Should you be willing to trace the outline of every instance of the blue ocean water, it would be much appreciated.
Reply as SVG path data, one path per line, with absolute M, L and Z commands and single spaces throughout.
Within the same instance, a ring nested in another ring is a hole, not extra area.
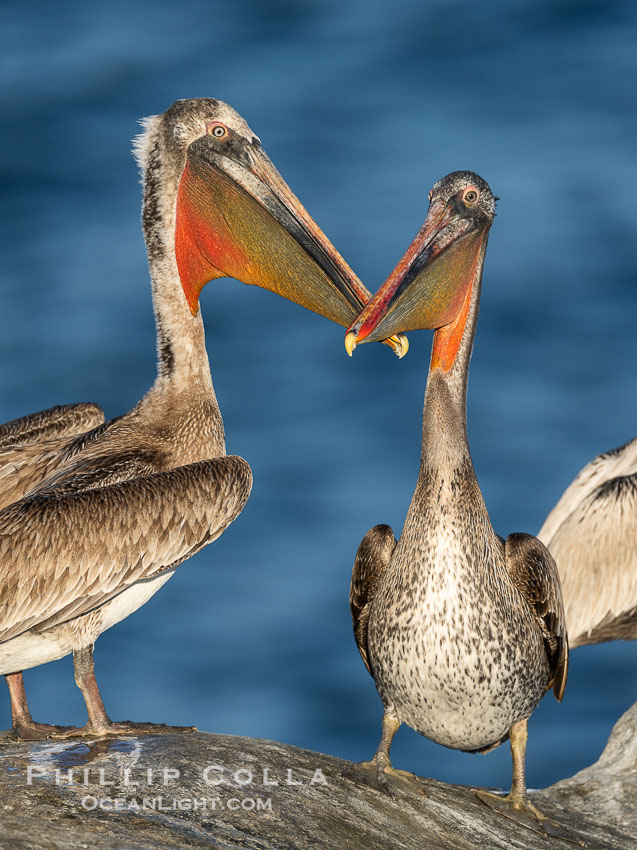
M 113 417 L 131 408 L 154 378 L 154 329 L 139 216 L 140 190 L 130 145 L 138 117 L 162 111 L 177 98 L 204 95 L 226 99 L 246 117 L 284 177 L 371 290 L 376 290 L 396 263 L 424 217 L 429 186 L 450 170 L 469 168 L 483 175 L 502 199 L 491 234 L 469 393 L 469 433 L 477 473 L 497 531 L 534 531 L 579 468 L 600 451 L 622 443 L 637 433 L 635 236 L 637 7 L 628 0 L 523 0 L 519 2 L 276 0 L 85 3 L 5 0 L 0 9 L 1 125 L 0 417 L 5 420 L 58 403 L 94 399 Z M 191 724 L 203 729 L 276 739 L 353 759 L 370 756 L 380 735 L 380 701 L 354 647 L 347 601 L 351 566 L 358 543 L 370 525 L 388 521 L 399 532 L 415 485 L 430 334 L 412 333 L 410 354 L 399 363 L 385 347 L 368 345 L 346 358 L 342 329 L 264 291 L 222 279 L 203 291 L 202 305 L 215 387 L 224 416 L 229 451 L 244 456 L 254 469 L 255 489 L 241 517 L 219 540 L 192 560 L 144 608 L 102 636 L 95 649 L 98 676 L 111 717 Z M 596 759 L 617 717 L 637 699 L 637 646 L 612 644 L 575 651 L 564 703 L 546 697 L 530 723 L 528 782 L 537 787 L 571 774 Z M 403 729 L 393 745 L 395 765 L 449 781 L 507 786 L 511 769 L 506 746 L 484 758 L 454 753 Z M 34 717 L 60 723 L 84 723 L 84 709 L 68 658 L 25 674 Z M 0 700 L 0 728 L 10 724 L 8 700 Z

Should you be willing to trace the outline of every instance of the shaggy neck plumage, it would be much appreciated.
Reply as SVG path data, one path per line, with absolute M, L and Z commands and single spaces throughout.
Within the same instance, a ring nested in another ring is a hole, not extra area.
M 157 333 L 158 371 L 155 388 L 187 382 L 191 389 L 213 390 L 206 348 L 203 324 L 200 311 L 193 317 L 187 303 L 178 272 L 175 251 L 176 202 L 180 178 L 185 162 L 184 154 L 167 150 L 158 120 L 147 129 L 144 154 L 142 223 L 148 256 Z

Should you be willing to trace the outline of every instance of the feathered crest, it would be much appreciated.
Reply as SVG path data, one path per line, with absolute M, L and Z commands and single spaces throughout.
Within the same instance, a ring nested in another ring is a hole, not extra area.
M 139 119 L 138 123 L 142 126 L 143 131 L 133 138 L 133 154 L 138 165 L 142 172 L 146 169 L 149 150 L 151 143 L 152 132 L 160 116 L 153 115 L 148 117 Z

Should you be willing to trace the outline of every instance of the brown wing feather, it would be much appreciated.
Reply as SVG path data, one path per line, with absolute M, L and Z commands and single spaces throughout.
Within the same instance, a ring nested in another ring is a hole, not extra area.
M 389 564 L 397 541 L 390 526 L 382 524 L 374 527 L 365 535 L 357 551 L 353 568 L 350 589 L 350 603 L 355 639 L 364 664 L 373 677 L 368 653 L 367 636 L 370 608 L 380 577 Z
M 103 425 L 103 411 L 96 405 L 88 403 L 56 407 L 18 419 L 0 426 L 0 510 L 22 498 L 45 479 L 54 473 L 67 462 L 69 454 L 80 450 L 87 431 Z M 80 447 L 73 451 L 76 440 Z
M 0 426 L 0 448 L 23 445 L 57 437 L 80 434 L 93 428 L 104 421 L 104 412 L 97 404 L 89 403 L 77 403 L 79 404 L 60 405 L 19 418 L 10 421 Z
M 84 457 L 81 453 L 77 460 L 64 466 L 59 472 L 54 472 L 29 492 L 34 495 L 48 493 L 59 495 L 86 491 L 150 475 L 165 469 L 161 453 L 148 448 L 132 451 L 119 451 L 112 450 L 107 454 Z
M 568 639 L 566 629 L 566 621 L 557 566 L 548 549 L 534 536 L 522 533 L 510 534 L 505 543 L 505 557 L 510 576 L 535 615 L 543 637 L 549 668 L 549 679 L 547 690 L 552 687 L 557 700 L 561 702 L 566 684 L 568 669 Z
M 137 581 L 152 577 L 178 564 L 219 536 L 241 511 L 249 495 L 253 478 L 246 460 L 231 456 L 205 461 L 85 492 L 60 495 L 54 492 L 30 495 L 0 512 L 0 641 L 5 641 L 31 628 L 44 629 L 89 612 Z
M 0 450 L 0 510 L 22 498 L 41 482 L 60 468 L 65 462 L 66 449 L 77 439 L 73 434 L 22 445 L 12 446 Z

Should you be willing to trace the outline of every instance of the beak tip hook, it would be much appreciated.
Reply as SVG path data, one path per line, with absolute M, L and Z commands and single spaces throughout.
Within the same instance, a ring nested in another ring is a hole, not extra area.
M 348 356 L 351 357 L 357 345 L 357 333 L 354 331 L 350 331 L 346 334 L 344 343 Z

